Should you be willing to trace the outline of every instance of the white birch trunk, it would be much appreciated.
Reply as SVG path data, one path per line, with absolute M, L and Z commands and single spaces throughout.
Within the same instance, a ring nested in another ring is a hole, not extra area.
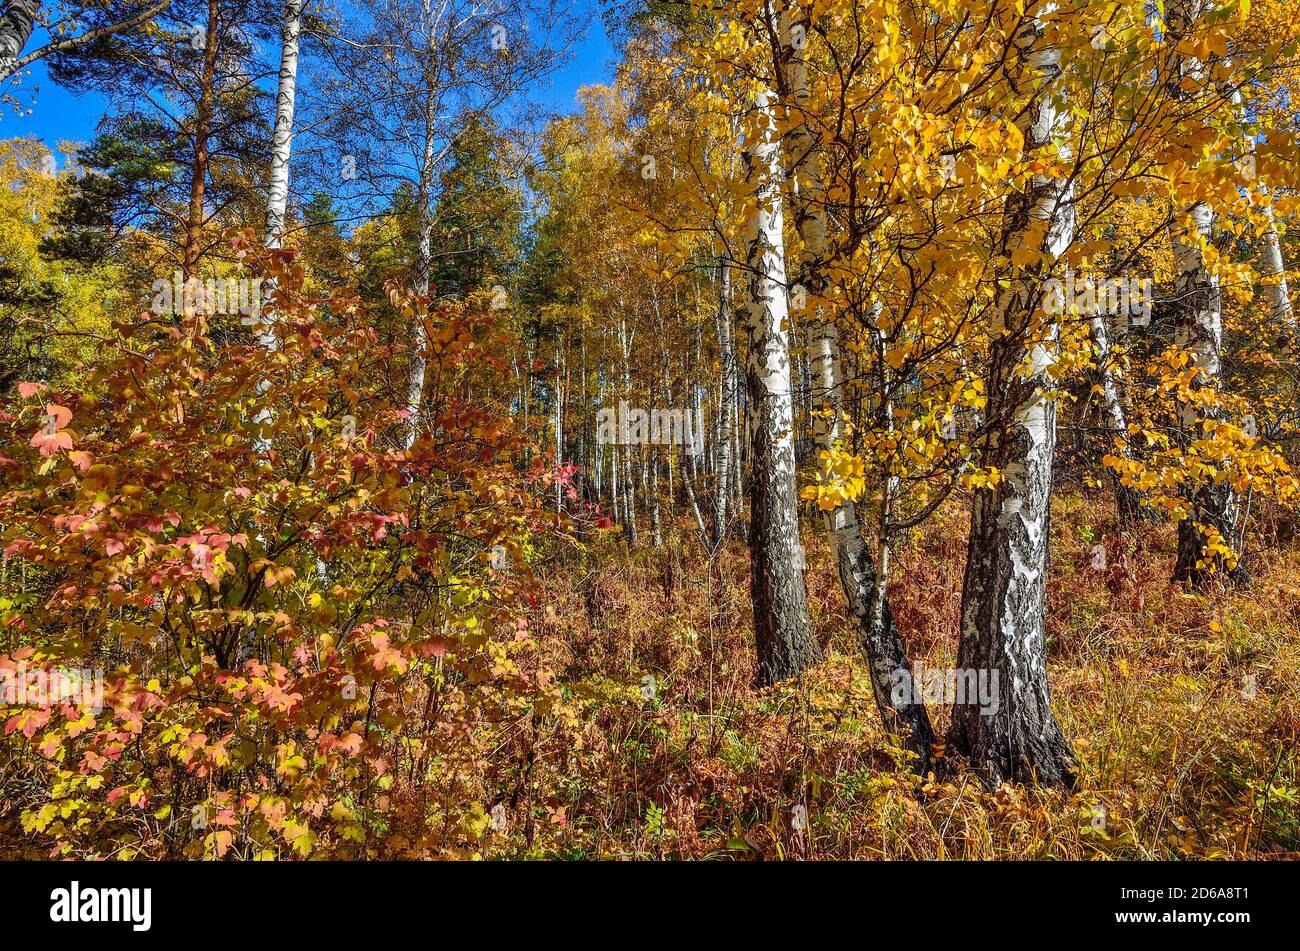
M 418 240 L 415 283 L 415 291 L 422 297 L 429 295 L 432 251 L 432 206 L 436 121 L 436 100 L 431 89 L 425 107 L 424 142 L 419 174 L 417 225 Z M 426 333 L 423 321 L 417 317 L 411 328 L 411 343 L 412 353 L 408 376 L 407 397 L 408 427 L 404 437 L 404 448 L 410 450 L 419 432 L 427 367 L 426 348 Z M 525 402 L 524 413 L 526 418 L 528 408 Z
M 1265 209 L 1266 225 L 1262 238 L 1261 258 L 1261 271 L 1266 280 L 1264 284 L 1264 292 L 1270 303 L 1274 317 L 1293 340 L 1297 337 L 1297 324 L 1289 295 L 1289 286 L 1285 272 L 1285 265 L 1274 211 L 1271 205 Z
M 748 224 L 746 254 L 749 282 L 746 311 L 749 348 L 746 364 L 746 382 L 754 420 L 751 453 L 751 586 L 757 641 L 759 682 L 766 685 L 796 676 L 821 658 L 809 618 L 803 573 L 804 553 L 799 543 L 786 273 L 780 183 L 783 173 L 780 144 L 776 128 L 776 95 L 763 88 L 754 101 L 756 125 L 748 137 L 745 162 L 754 201 Z
M 563 499 L 563 488 L 560 477 L 564 459 L 564 395 L 567 389 L 562 382 L 563 378 L 560 367 L 557 367 L 554 392 L 555 408 L 555 415 L 554 419 L 556 452 L 555 457 L 556 471 L 555 504 L 557 514 L 562 513 Z M 561 364 L 565 363 L 561 357 Z
M 719 258 L 719 297 L 716 326 L 719 350 L 721 381 L 715 450 L 716 454 L 716 467 L 713 545 L 718 548 L 724 543 L 729 523 L 729 504 L 731 500 L 734 458 L 733 453 L 738 377 L 731 311 L 731 267 L 725 259 Z
M 39 0 L 10 0 L 5 6 L 4 12 L 0 19 L 0 82 L 6 79 L 16 70 L 18 59 L 32 34 L 36 17 L 40 8 Z
M 1204 249 L 1212 239 L 1214 211 L 1206 202 L 1197 202 L 1184 209 L 1175 209 L 1170 232 L 1175 262 L 1175 346 L 1187 355 L 1189 364 L 1199 371 L 1191 385 L 1192 390 L 1217 389 L 1221 386 L 1222 298 L 1219 277 L 1207 266 Z M 1207 581 L 1212 573 L 1205 559 L 1206 531 L 1217 532 L 1230 546 L 1237 536 L 1237 498 L 1230 484 L 1204 483 L 1190 487 L 1191 514 L 1178 525 L 1178 552 L 1173 579 L 1199 585 Z M 1194 29 L 1202 5 L 1195 0 L 1171 0 L 1168 9 L 1170 41 L 1176 43 Z M 1172 64 L 1173 73 L 1167 85 L 1171 97 L 1181 100 L 1189 94 L 1181 85 L 1184 78 L 1204 79 L 1205 67 L 1198 59 L 1175 52 Z M 1188 442 L 1201 436 L 1202 419 L 1198 401 L 1188 399 L 1178 407 L 1182 438 Z M 1240 561 L 1228 575 L 1239 583 L 1249 580 L 1244 565 Z M 1210 408 L 1206 416 L 1217 419 L 1218 411 Z M 1220 558 L 1216 567 L 1227 570 Z
M 293 126 L 300 25 L 303 0 L 286 0 L 282 30 L 281 64 L 278 83 L 276 116 L 272 139 L 270 176 L 265 214 L 265 247 L 276 249 L 281 248 L 286 214 L 289 179 L 289 166 Z M 278 348 L 274 312 L 270 305 L 274 294 L 274 286 L 268 287 L 263 304 L 264 314 L 258 330 L 258 343 L 268 351 L 275 352 Z M 254 420 L 260 428 L 270 423 L 273 417 L 269 408 L 262 408 Z M 254 446 L 260 454 L 270 450 L 270 441 L 259 433 Z M 270 386 L 266 380 L 259 380 L 257 394 L 262 396 Z
M 1128 428 L 1116 373 L 1108 328 L 1104 314 L 1096 313 L 1090 316 L 1089 330 L 1094 356 L 1098 385 L 1100 389 L 1100 417 L 1107 433 L 1111 439 L 1111 448 L 1124 459 L 1132 455 L 1128 445 Z M 1123 520 L 1129 521 L 1140 518 L 1142 513 L 1141 495 L 1136 489 L 1123 485 L 1116 473 L 1111 472 L 1118 516 Z
M 842 435 L 843 399 L 843 372 L 837 325 L 821 301 L 826 288 L 821 263 L 826 247 L 828 229 L 824 204 L 820 152 L 808 119 L 809 99 L 805 54 L 806 40 L 812 33 L 804 11 L 797 10 L 782 16 L 781 40 L 788 58 L 786 73 L 794 125 L 786 140 L 787 159 L 795 187 L 795 224 L 804 248 L 797 279 L 814 312 L 808 327 L 810 350 L 810 405 L 816 412 L 813 429 L 816 448 L 829 452 Z M 846 499 L 824 515 L 831 549 L 848 607 L 861 628 L 860 642 L 870 669 L 875 700 L 887 729 L 905 734 L 905 745 L 917 756 L 913 766 L 923 775 L 929 763 L 934 735 L 924 704 L 909 697 L 895 701 L 891 688 L 900 672 L 910 670 L 907 654 L 880 584 L 875 563 L 861 533 L 855 502 Z
M 304 0 L 285 0 L 282 32 L 281 60 L 278 82 L 275 125 L 273 130 L 268 197 L 265 218 L 266 247 L 279 249 L 282 245 L 289 189 L 289 173 L 299 53 L 299 37 Z
M 1265 226 L 1260 237 L 1260 271 L 1265 280 L 1263 284 L 1263 292 L 1270 305 L 1272 314 L 1290 337 L 1294 338 L 1297 329 L 1285 274 L 1285 265 L 1273 206 L 1269 205 L 1264 210 Z M 1226 80 L 1219 83 L 1220 89 L 1232 104 L 1240 122 L 1246 122 L 1243 96 L 1239 87 Z M 1256 150 L 1255 140 L 1247 134 L 1243 142 L 1245 155 L 1253 161 Z
M 304 0 L 286 0 L 282 30 L 281 62 L 278 82 L 276 116 L 272 139 L 271 162 L 267 205 L 265 211 L 265 243 L 268 248 L 279 249 L 282 245 L 286 214 L 289 183 L 289 173 L 301 16 Z M 274 325 L 274 314 L 269 306 L 274 292 L 271 286 L 264 302 L 267 312 L 258 332 L 258 343 L 272 353 L 279 348 Z M 261 427 L 272 420 L 271 410 L 263 408 L 255 420 Z M 269 441 L 259 434 L 255 446 L 260 453 L 270 449 Z M 264 379 L 258 383 L 258 395 L 265 393 L 269 384 Z

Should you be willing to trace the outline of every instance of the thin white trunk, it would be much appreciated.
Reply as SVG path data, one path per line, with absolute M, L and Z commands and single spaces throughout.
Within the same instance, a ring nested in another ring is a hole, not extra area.
M 555 436 L 556 450 L 555 454 L 556 472 L 555 502 L 557 515 L 562 511 L 563 495 L 563 487 L 561 475 L 564 458 L 564 401 L 566 389 L 560 369 L 557 368 L 554 397 L 555 401 Z
M 1115 367 L 1105 315 L 1099 312 L 1090 315 L 1089 330 L 1096 368 L 1097 384 L 1100 389 L 1100 418 L 1110 439 L 1110 448 L 1124 459 L 1132 456 L 1128 444 L 1128 428 Z M 1112 473 L 1117 511 L 1122 519 L 1134 519 L 1141 515 L 1141 495 L 1137 490 L 1122 484 L 1117 474 Z
M 1260 258 L 1260 271 L 1264 278 L 1263 291 L 1275 318 L 1293 338 L 1296 333 L 1296 324 L 1290 299 L 1280 239 L 1277 229 L 1275 212 L 1271 204 L 1264 208 L 1265 226 L 1261 235 Z M 1219 88 L 1233 105 L 1238 121 L 1245 124 L 1248 118 L 1245 113 L 1244 100 L 1240 87 L 1226 79 L 1220 81 Z M 1256 147 L 1254 138 L 1246 134 L 1243 141 L 1245 153 L 1253 165 Z
M 270 176 L 265 221 L 266 244 L 267 248 L 278 248 L 282 245 L 289 189 L 289 176 L 298 64 L 300 27 L 304 0 L 285 0 L 282 30 L 281 58 L 276 103 L 276 116 L 272 139 Z
M 1199 201 L 1172 214 L 1171 235 L 1175 264 L 1175 346 L 1188 356 L 1188 363 L 1199 371 L 1190 384 L 1192 390 L 1217 389 L 1221 386 L 1222 298 L 1219 276 L 1208 267 L 1204 249 L 1212 240 L 1214 211 L 1207 203 Z M 1191 513 L 1179 523 L 1178 553 L 1174 573 L 1175 580 L 1202 584 L 1210 575 L 1205 559 L 1206 534 L 1202 525 L 1218 533 L 1227 544 L 1234 544 L 1237 532 L 1237 499 L 1229 483 L 1190 485 Z M 1166 87 L 1174 100 L 1183 101 L 1189 94 L 1182 84 L 1185 79 L 1204 80 L 1205 65 L 1190 55 L 1174 52 L 1171 65 L 1172 73 Z M 1168 11 L 1169 38 L 1174 45 L 1193 31 L 1202 6 L 1195 0 L 1170 0 Z M 1190 441 L 1200 437 L 1203 413 L 1199 399 L 1183 400 L 1178 409 L 1183 438 Z M 1247 577 L 1244 566 L 1238 563 L 1229 576 L 1243 582 Z M 1209 418 L 1217 418 L 1219 411 L 1212 407 L 1204 411 Z
M 803 9 L 797 9 L 782 15 L 781 41 L 787 58 L 786 75 L 794 124 L 786 139 L 786 163 L 794 183 L 796 228 L 804 248 L 796 283 L 813 312 L 807 330 L 810 349 L 810 407 L 817 412 L 812 423 L 815 444 L 820 451 L 830 452 L 843 435 L 843 370 L 837 323 L 824 305 L 825 282 L 822 264 L 828 233 L 822 182 L 822 156 L 811 124 L 805 48 L 812 31 Z M 928 767 L 934 736 L 924 705 L 907 699 L 896 703 L 891 691 L 899 672 L 911 668 L 885 596 L 882 577 L 861 534 L 858 513 L 853 500 L 845 499 L 825 514 L 825 523 L 845 598 L 861 629 L 860 642 L 870 668 L 875 700 L 887 728 L 906 734 L 906 745 L 916 756 L 914 767 L 923 774 Z M 880 553 L 888 552 L 882 532 Z M 872 324 L 879 312 L 878 301 L 872 315 Z
M 1264 292 L 1270 303 L 1274 316 L 1293 339 L 1297 334 L 1297 324 L 1289 295 L 1289 287 L 1285 272 L 1285 265 L 1273 207 L 1271 205 L 1265 209 L 1266 225 L 1262 238 L 1261 257 L 1261 272 L 1266 279 L 1264 283 Z
M 282 30 L 281 64 L 278 83 L 276 118 L 272 136 L 271 163 L 267 204 L 265 210 L 265 243 L 268 248 L 279 248 L 282 244 L 287 202 L 300 27 L 303 0 L 286 0 Z M 262 319 L 258 331 L 258 343 L 271 353 L 279 349 L 274 324 L 274 313 L 271 305 L 275 288 L 269 285 L 264 298 Z M 260 428 L 269 424 L 273 417 L 269 408 L 263 408 L 254 419 Z M 270 450 L 270 441 L 259 433 L 255 441 L 255 448 L 260 454 Z M 260 380 L 257 387 L 258 396 L 264 395 L 269 386 L 268 381 Z
M 287 204 L 300 28 L 303 0 L 286 0 L 282 30 L 281 64 L 278 83 L 276 117 L 272 138 L 271 163 L 267 205 L 265 211 L 265 246 L 274 249 L 282 246 Z M 274 313 L 270 306 L 275 287 L 268 287 L 264 307 L 266 314 L 258 332 L 258 343 L 271 353 L 279 349 L 274 324 Z M 259 428 L 270 423 L 272 415 L 268 408 L 263 408 L 256 418 Z M 257 452 L 266 452 L 270 447 L 269 441 L 259 434 L 256 441 Z M 270 385 L 261 379 L 257 391 L 260 397 Z
M 417 192 L 417 252 L 415 290 L 422 297 L 429 295 L 432 251 L 432 214 L 438 98 L 436 94 L 437 68 L 434 58 L 437 47 L 436 21 L 428 0 L 424 0 L 424 13 L 428 27 L 428 44 L 422 93 L 426 97 L 424 103 L 423 142 Z M 427 369 L 426 347 L 427 343 L 424 322 L 417 316 L 411 329 L 411 360 L 408 376 L 407 397 L 408 427 L 404 435 L 404 448 L 409 450 L 418 435 L 423 406 L 423 394 Z
M 729 508 L 732 493 L 733 467 L 739 465 L 734 455 L 735 423 L 738 383 L 737 365 L 731 313 L 731 267 L 725 259 L 719 258 L 719 297 L 716 325 L 721 376 L 716 442 L 716 470 L 713 545 L 720 547 L 728 530 Z
M 1200 370 L 1197 386 L 1217 386 L 1220 375 L 1220 356 L 1222 341 L 1221 295 L 1218 275 L 1210 271 L 1204 261 L 1203 246 L 1212 239 L 1213 212 L 1208 204 L 1199 201 L 1184 212 L 1185 223 L 1176 220 L 1171 234 L 1175 264 L 1175 293 L 1180 319 L 1176 322 L 1175 342 L 1177 347 L 1189 354 L 1191 364 Z M 1199 419 L 1195 402 L 1187 401 L 1180 408 L 1180 423 L 1188 431 L 1196 430 Z

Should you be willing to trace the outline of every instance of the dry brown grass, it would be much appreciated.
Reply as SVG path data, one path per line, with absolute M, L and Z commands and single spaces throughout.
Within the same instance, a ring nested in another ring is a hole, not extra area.
M 580 708 L 581 749 L 547 763 L 538 758 L 530 779 L 550 804 L 553 834 L 500 844 L 503 853 L 577 857 L 1064 858 L 1295 857 L 1300 851 L 1300 796 L 1298 792 L 1300 555 L 1275 548 L 1258 553 L 1252 590 L 1188 594 L 1168 582 L 1174 549 L 1168 526 L 1121 533 L 1103 503 L 1076 495 L 1058 498 L 1054 513 L 1048 629 L 1050 674 L 1057 714 L 1079 757 L 1079 787 L 1071 793 L 1018 786 L 990 792 L 962 777 L 947 783 L 912 778 L 896 745 L 883 733 L 823 539 L 807 530 L 809 600 L 827 659 L 802 682 L 754 690 L 746 555 L 734 544 L 710 570 L 701 552 L 686 542 L 631 551 L 613 534 L 541 568 L 549 600 L 537 611 L 536 629 L 567 693 Z M 954 504 L 899 550 L 891 601 L 915 660 L 938 668 L 954 665 L 966 514 Z M 1108 548 L 1108 568 L 1094 571 L 1089 550 L 1100 541 Z M 792 808 L 806 807 L 808 836 L 792 828 Z M 647 702 L 640 693 L 646 675 L 655 680 L 656 698 Z M 947 711 L 931 708 L 940 729 L 947 724 Z

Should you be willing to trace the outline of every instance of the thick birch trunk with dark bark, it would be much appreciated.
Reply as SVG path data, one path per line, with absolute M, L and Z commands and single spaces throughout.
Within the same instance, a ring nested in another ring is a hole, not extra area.
M 1010 780 L 1073 786 L 1073 756 L 1052 711 L 1047 674 L 1044 629 L 1056 409 L 1048 373 L 1057 346 L 1057 330 L 1039 307 L 1042 274 L 1038 266 L 1029 273 L 1012 274 L 997 296 L 987 379 L 989 434 L 982 451 L 981 465 L 995 467 L 1004 477 L 995 486 L 977 491 L 974 501 L 962 600 L 958 669 L 996 678 L 997 704 L 955 703 L 947 744 L 949 751 L 965 757 L 974 771 L 991 787 Z M 1073 195 L 1066 181 L 1036 174 L 1025 191 L 1012 194 L 1007 201 L 999 255 L 1008 260 L 1023 247 L 1036 222 L 1047 226 L 1038 249 L 1058 261 L 1074 237 Z M 1039 88 L 1019 121 L 1027 155 L 1047 147 L 1060 131 L 1061 117 L 1050 95 L 1060 71 L 1058 51 L 1043 43 L 1043 23 L 1033 18 L 1015 36 L 1015 54 L 1027 80 Z
M 136 10 L 122 19 L 95 27 L 75 34 L 58 29 L 52 34 L 47 33 L 45 44 L 23 53 L 32 34 L 41 5 L 37 0 L 11 0 L 3 5 L 3 12 L 0 16 L 0 85 L 16 73 L 38 61 L 56 54 L 85 48 L 108 37 L 142 26 L 170 6 L 173 0 L 158 0 L 150 6 Z
M 10 0 L 5 5 L 3 14 L 0 18 L 0 81 L 8 78 L 16 67 L 17 62 L 32 34 L 35 20 L 40 8 L 39 0 Z

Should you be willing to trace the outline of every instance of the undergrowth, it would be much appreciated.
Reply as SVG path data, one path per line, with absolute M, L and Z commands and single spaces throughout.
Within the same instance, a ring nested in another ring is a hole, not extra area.
M 1174 540 L 1169 527 L 1119 528 L 1103 504 L 1077 494 L 1058 497 L 1054 510 L 1048 629 L 1049 671 L 1056 711 L 1078 757 L 1079 782 L 1071 793 L 1017 786 L 988 791 L 963 773 L 950 782 L 912 776 L 899 743 L 883 732 L 863 660 L 821 534 L 805 524 L 810 609 L 827 658 L 802 681 L 754 689 L 746 550 L 735 542 L 711 563 L 691 540 L 673 536 L 663 549 L 629 548 L 612 532 L 540 568 L 546 599 L 538 608 L 533 628 L 578 716 L 579 738 L 566 762 L 529 759 L 525 809 L 532 813 L 517 834 L 492 837 L 487 855 L 545 857 L 957 859 L 1148 859 L 1296 857 L 1300 852 L 1296 685 L 1300 680 L 1300 557 L 1276 548 L 1256 553 L 1252 589 L 1191 594 L 1169 582 Z M 966 512 L 952 505 L 898 550 L 888 595 L 915 663 L 944 668 L 955 664 Z M 949 717 L 941 705 L 929 705 L 940 735 Z M 1106 568 L 1093 567 L 1097 544 L 1107 548 Z

